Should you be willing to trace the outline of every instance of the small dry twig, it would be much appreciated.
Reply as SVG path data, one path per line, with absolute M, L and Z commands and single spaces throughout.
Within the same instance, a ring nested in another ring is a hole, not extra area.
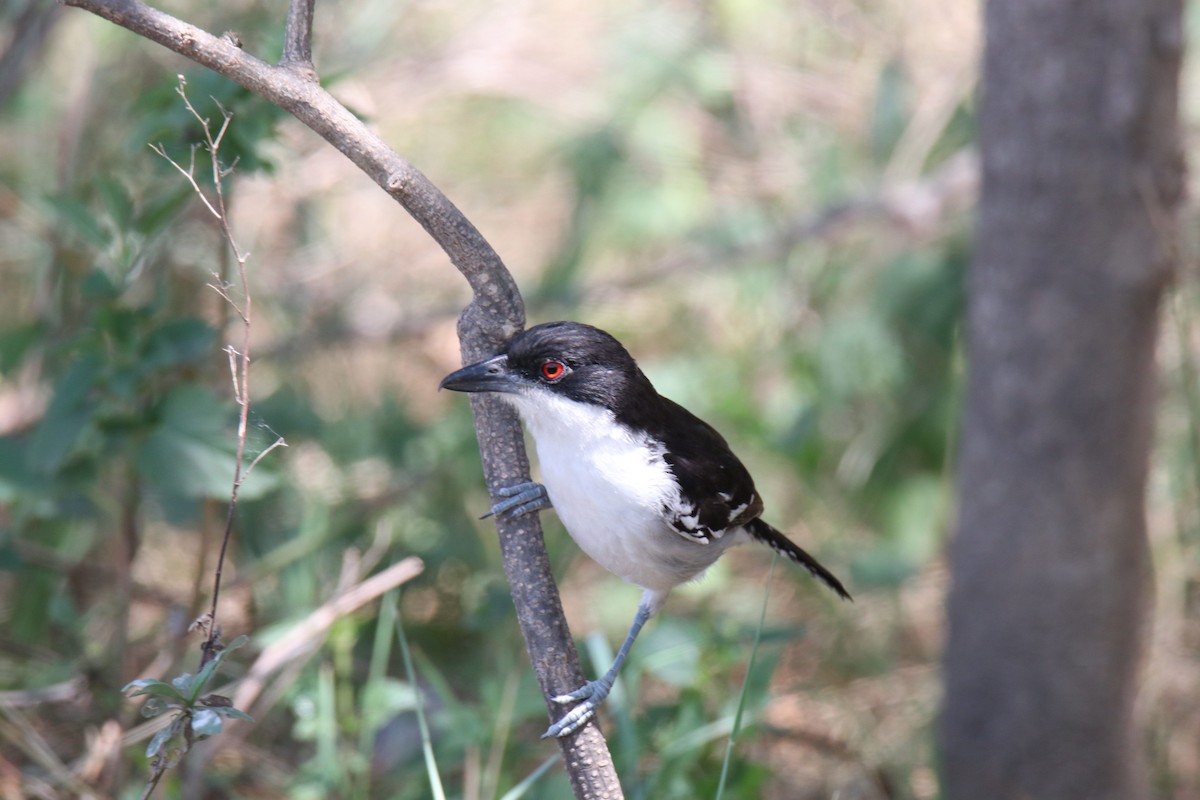
M 281 436 L 243 468 L 249 412 L 250 339 L 252 326 L 252 296 L 249 288 L 246 265 L 250 254 L 239 247 L 229 222 L 223 182 L 237 164 L 224 167 L 220 162 L 219 151 L 233 115 L 214 99 L 223 117 L 215 135 L 209 119 L 200 114 L 191 102 L 186 92 L 187 81 L 179 74 L 177 91 L 188 111 L 203 129 L 204 142 L 192 146 L 188 167 L 184 167 L 169 156 L 162 145 L 151 145 L 152 149 L 171 164 L 190 184 L 207 209 L 218 222 L 223 239 L 235 258 L 242 304 L 235 302 L 229 291 L 230 285 L 219 276 L 211 287 L 235 309 L 242 321 L 242 339 L 240 349 L 227 346 L 235 400 L 239 407 L 234 473 L 223 538 L 214 575 L 214 583 L 210 610 L 205 616 L 208 636 L 202 648 L 201 669 L 220 651 L 220 626 L 216 623 L 223 568 L 232 531 L 239 491 L 246 478 L 257 464 L 271 451 L 287 444 Z M 210 200 L 196 179 L 196 149 L 201 146 L 209 153 L 214 197 Z

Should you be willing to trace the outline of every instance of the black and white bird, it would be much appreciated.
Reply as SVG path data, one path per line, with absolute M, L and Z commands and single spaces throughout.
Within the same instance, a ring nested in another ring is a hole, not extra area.
M 501 489 L 491 513 L 520 515 L 553 507 L 570 535 L 588 556 L 619 577 L 644 589 L 633 625 L 606 675 L 570 693 L 553 698 L 559 704 L 575 704 L 545 735 L 565 736 L 582 727 L 608 695 L 621 666 L 643 625 L 659 610 L 674 587 L 697 578 L 731 546 L 752 541 L 763 543 L 801 566 L 843 598 L 851 599 L 840 581 L 808 553 L 760 518 L 764 506 L 749 473 L 716 430 L 655 390 L 629 353 L 614 337 L 595 327 L 573 322 L 551 322 L 517 333 L 503 353 L 449 374 L 439 386 L 460 392 L 495 392 L 515 407 L 535 442 L 544 484 L 527 483 Z

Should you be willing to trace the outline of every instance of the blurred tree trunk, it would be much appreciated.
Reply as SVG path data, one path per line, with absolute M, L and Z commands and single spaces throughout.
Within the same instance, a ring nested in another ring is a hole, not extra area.
M 988 0 L 980 134 L 984 174 L 979 225 L 969 285 L 968 339 L 970 375 L 959 471 L 959 518 L 952 548 L 945 700 L 939 733 L 946 798 L 1134 800 L 1148 796 L 1134 717 L 1135 690 L 1151 596 L 1144 499 L 1155 399 L 1154 353 L 1161 294 L 1171 278 L 1175 212 L 1183 179 L 1178 137 L 1178 77 L 1183 39 L 1180 0 Z

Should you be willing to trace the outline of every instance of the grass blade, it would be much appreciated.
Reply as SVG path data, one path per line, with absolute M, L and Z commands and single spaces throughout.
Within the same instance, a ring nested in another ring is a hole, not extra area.
M 422 742 L 423 751 L 432 794 L 434 800 L 445 800 L 445 794 L 433 750 L 427 721 L 424 711 L 423 697 L 414 670 L 410 651 L 399 610 L 396 610 L 395 627 L 408 681 L 414 688 L 416 695 L 415 709 Z
M 500 800 L 520 800 L 529 790 L 538 779 L 554 764 L 561 758 L 561 752 L 556 752 L 548 758 L 519 783 L 510 790 L 504 794 Z
M 722 800 L 734 745 L 742 723 L 751 675 L 753 674 L 765 619 L 778 553 L 772 559 L 765 588 L 759 622 L 756 630 L 748 665 L 739 696 L 738 703 L 724 757 L 716 796 L 716 800 Z

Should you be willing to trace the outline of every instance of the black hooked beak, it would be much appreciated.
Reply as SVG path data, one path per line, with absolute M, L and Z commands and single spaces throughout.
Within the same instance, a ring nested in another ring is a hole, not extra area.
M 462 368 L 446 376 L 439 384 L 439 388 L 468 393 L 482 392 L 517 393 L 523 384 L 518 376 L 509 371 L 507 364 L 507 355 L 502 354 Z

